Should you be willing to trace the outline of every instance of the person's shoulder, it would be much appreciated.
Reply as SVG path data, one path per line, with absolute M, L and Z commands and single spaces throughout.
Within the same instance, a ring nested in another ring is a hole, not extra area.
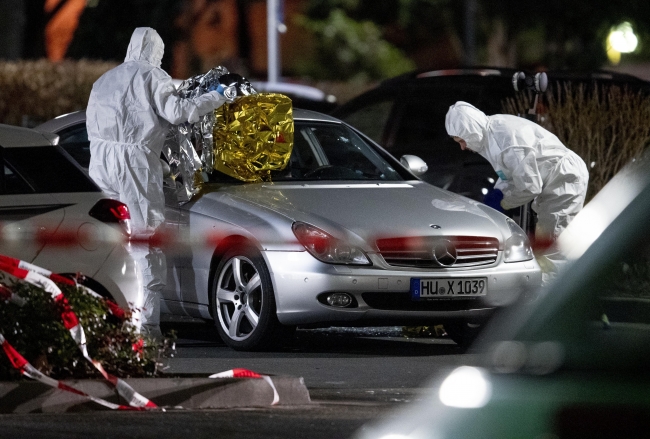
M 167 80 L 171 81 L 171 76 L 161 68 L 159 67 L 151 66 L 151 70 L 150 68 L 149 73 L 153 78 L 160 80 Z

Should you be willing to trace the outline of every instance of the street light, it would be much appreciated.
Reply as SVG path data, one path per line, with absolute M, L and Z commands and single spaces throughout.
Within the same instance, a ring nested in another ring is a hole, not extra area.
M 638 39 L 634 32 L 632 25 L 628 22 L 624 22 L 616 26 L 611 29 L 607 39 L 607 53 L 608 57 L 613 64 L 618 64 L 620 61 L 621 53 L 630 53 L 634 51 L 638 44 Z

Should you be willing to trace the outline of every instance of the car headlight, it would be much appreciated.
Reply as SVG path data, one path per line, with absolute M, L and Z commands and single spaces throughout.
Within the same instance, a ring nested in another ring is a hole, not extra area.
M 533 252 L 528 238 L 525 233 L 513 220 L 508 218 L 507 223 L 511 233 L 511 236 L 505 241 L 505 263 L 525 261 L 533 259 Z
M 371 265 L 371 263 L 365 254 L 361 250 L 335 238 L 326 232 L 312 225 L 301 222 L 295 222 L 292 226 L 292 230 L 298 240 L 312 256 L 323 262 L 337 264 Z

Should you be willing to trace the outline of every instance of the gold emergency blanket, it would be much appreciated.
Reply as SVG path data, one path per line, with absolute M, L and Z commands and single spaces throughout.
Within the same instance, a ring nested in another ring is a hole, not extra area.
M 215 120 L 213 132 L 214 148 L 214 169 L 240 180 L 250 182 L 271 181 L 271 171 L 283 170 L 287 166 L 292 151 L 294 139 L 294 125 L 291 99 L 286 96 L 273 93 L 260 93 L 241 97 L 232 104 L 225 104 L 215 111 Z

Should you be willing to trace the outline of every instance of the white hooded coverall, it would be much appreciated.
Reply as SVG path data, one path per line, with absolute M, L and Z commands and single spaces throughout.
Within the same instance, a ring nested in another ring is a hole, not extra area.
M 160 68 L 165 44 L 153 28 L 136 28 L 132 35 L 124 63 L 103 74 L 93 85 L 86 112 L 86 123 L 90 144 L 91 157 L 89 169 L 90 176 L 105 193 L 125 203 L 130 211 L 133 235 L 151 236 L 164 220 L 164 201 L 162 168 L 160 157 L 165 137 L 170 125 L 198 121 L 201 116 L 221 106 L 226 100 L 223 95 L 215 91 L 207 93 L 193 99 L 184 99 L 178 96 L 170 76 Z M 128 249 L 142 270 L 144 303 L 141 315 L 142 330 L 159 336 L 160 294 L 166 279 L 166 265 L 161 249 L 129 244 Z
M 501 114 L 488 116 L 469 103 L 460 101 L 451 106 L 446 116 L 446 128 L 449 135 L 463 139 L 467 143 L 467 148 L 479 154 L 489 161 L 499 177 L 494 187 L 502 191 L 504 196 L 501 205 L 506 210 L 523 205 L 533 200 L 532 207 L 537 214 L 536 238 L 555 240 L 583 207 L 587 189 L 589 175 L 585 163 L 577 154 L 565 147 L 556 136 L 536 123 L 517 116 Z

